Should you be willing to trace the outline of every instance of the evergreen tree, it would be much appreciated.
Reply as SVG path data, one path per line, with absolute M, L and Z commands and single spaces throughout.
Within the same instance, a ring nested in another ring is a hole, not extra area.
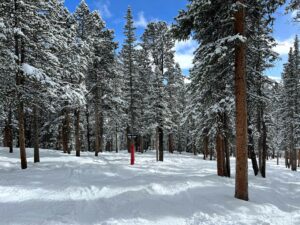
M 138 121 L 140 115 L 139 112 L 140 103 L 139 99 L 140 99 L 138 89 L 139 82 L 138 81 L 138 75 L 136 65 L 136 48 L 135 50 L 136 44 L 135 29 L 134 24 L 131 7 L 127 8 L 127 13 L 125 17 L 126 21 L 126 24 L 124 28 L 124 32 L 125 38 L 122 50 L 121 51 L 121 58 L 123 66 L 124 80 L 124 84 L 125 100 L 127 103 L 127 126 L 126 131 L 127 135 L 132 134 L 136 134 L 138 127 L 137 121 Z M 129 152 L 130 150 L 130 146 L 134 144 L 134 138 L 127 138 L 127 146 Z

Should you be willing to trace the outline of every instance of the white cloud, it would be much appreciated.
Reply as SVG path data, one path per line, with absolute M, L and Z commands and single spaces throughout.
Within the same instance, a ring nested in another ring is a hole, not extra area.
M 191 69 L 193 66 L 194 51 L 195 51 L 198 45 L 196 41 L 195 41 L 190 38 L 191 39 L 189 39 L 185 41 L 180 41 L 175 43 L 175 61 L 180 64 L 181 69 Z
M 103 1 L 101 0 L 94 0 L 93 3 L 94 7 L 99 10 L 102 17 L 104 18 L 108 18 L 112 17 L 112 14 L 109 9 L 110 1 L 108 0 Z
M 146 28 L 148 23 L 147 19 L 145 18 L 144 13 L 143 11 L 142 11 L 138 13 L 138 18 L 135 22 L 134 20 L 134 25 L 137 27 Z
M 286 39 L 281 41 L 280 40 L 276 40 L 277 44 L 277 45 L 273 50 L 279 54 L 282 55 L 287 55 L 289 53 L 290 49 L 293 45 L 294 40 L 292 36 L 291 38 Z

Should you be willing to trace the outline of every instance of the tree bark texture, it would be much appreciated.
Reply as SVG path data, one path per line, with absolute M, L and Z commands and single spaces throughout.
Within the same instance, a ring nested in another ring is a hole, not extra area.
M 236 108 L 236 168 L 235 191 L 235 197 L 242 200 L 248 200 L 248 165 L 247 142 L 247 104 L 246 97 L 247 99 L 246 80 L 246 45 L 242 42 L 238 42 L 235 47 L 235 86 Z M 238 8 L 237 12 L 234 15 L 235 20 L 234 24 L 235 34 L 245 36 L 245 9 L 243 5 L 245 0 L 237 0 Z

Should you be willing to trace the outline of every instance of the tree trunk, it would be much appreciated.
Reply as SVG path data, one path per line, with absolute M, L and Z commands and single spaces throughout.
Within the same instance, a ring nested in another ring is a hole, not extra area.
M 9 131 L 8 135 L 9 133 L 8 141 L 9 153 L 13 153 L 13 133 L 12 118 L 12 110 L 10 106 L 8 116 L 8 125 Z
M 298 150 L 298 167 L 300 167 L 300 150 Z
M 63 152 L 66 153 L 70 154 L 69 143 L 69 132 L 70 134 L 69 128 L 70 124 L 69 123 L 69 115 L 67 103 L 65 104 L 64 113 L 64 119 L 62 129 L 62 134 L 63 148 Z
M 225 166 L 224 171 L 225 169 L 225 175 L 226 177 L 230 177 L 231 175 L 230 159 L 229 146 L 227 137 L 224 137 L 224 142 L 225 158 Z
M 210 160 L 213 160 L 213 148 L 210 148 Z
M 34 122 L 34 163 L 40 162 L 39 147 L 39 127 L 38 114 L 38 110 L 36 105 L 33 106 Z
M 236 168 L 235 191 L 235 197 L 242 200 L 248 200 L 248 174 L 247 139 L 247 104 L 246 97 L 247 99 L 246 83 L 246 75 L 245 71 L 246 67 L 246 45 L 242 42 L 238 42 L 235 47 L 235 86 L 236 108 Z M 238 10 L 234 16 L 235 20 L 234 24 L 235 34 L 245 36 L 245 9 L 243 5 L 245 0 L 235 0 L 238 5 Z
M 141 153 L 144 153 L 144 138 L 142 134 L 140 137 L 140 149 Z
M 267 130 L 264 119 L 263 118 L 262 127 L 262 148 L 263 146 L 262 151 L 262 160 L 261 173 L 262 177 L 266 178 L 266 166 L 267 150 Z
M 205 136 L 204 139 L 204 153 L 202 154 L 204 154 L 203 158 L 206 159 L 207 159 L 209 152 L 208 140 L 208 136 Z
M 98 90 L 96 87 L 97 91 L 96 89 L 95 100 L 95 110 L 94 108 L 95 112 L 95 156 L 97 157 L 100 150 L 100 138 L 99 140 L 100 134 L 100 126 L 99 109 L 99 95 Z
M 217 160 L 217 172 L 218 176 L 224 176 L 224 167 L 225 161 L 223 145 L 223 138 L 221 134 L 219 132 L 216 137 L 216 144 Z
M 117 154 L 118 152 L 118 129 L 116 124 L 115 137 L 115 150 Z
M 248 128 L 248 136 L 249 140 L 248 147 L 248 151 L 251 159 L 253 171 L 254 171 L 254 175 L 257 176 L 259 171 L 259 170 L 258 166 L 255 152 L 254 147 L 254 142 L 253 133 L 251 128 Z
M 104 142 L 103 138 L 104 128 L 104 119 L 102 110 L 102 106 L 100 112 L 100 131 L 99 144 L 100 144 L 99 148 L 100 152 L 103 152 L 103 148 Z
M 128 137 L 128 136 L 130 133 L 130 128 L 128 125 L 126 129 L 126 133 L 127 147 L 128 153 L 132 152 L 131 151 L 131 142 L 132 144 L 131 138 Z
M 87 137 L 87 145 L 89 153 L 91 151 L 91 147 L 90 134 L 90 123 L 89 119 L 90 117 L 88 108 L 88 104 L 86 104 L 86 121 L 87 125 L 86 123 L 87 128 L 86 132 L 88 133 L 86 133 Z
M 197 150 L 196 145 L 194 140 L 193 147 L 193 153 L 196 157 L 197 153 Z
M 155 142 L 156 156 L 156 160 L 159 161 L 159 133 L 158 128 L 156 129 Z
M 159 141 L 159 144 L 158 142 L 159 148 L 159 159 L 157 160 L 162 161 L 163 161 L 163 129 L 160 127 L 158 127 L 158 133 L 159 139 L 158 137 Z
M 286 148 L 285 153 L 285 162 L 286 168 L 290 168 L 289 156 L 289 152 Z
M 172 153 L 174 152 L 174 146 L 173 137 L 173 133 L 170 133 L 168 137 L 169 140 L 168 143 L 169 152 Z
M 25 147 L 25 140 L 24 123 L 24 110 L 23 101 L 21 100 L 19 100 L 18 106 L 18 110 L 19 128 L 19 145 L 20 151 L 21 167 L 22 169 L 26 169 L 27 167 L 26 150 Z
M 76 157 L 80 157 L 81 144 L 80 135 L 80 111 L 81 110 L 77 109 L 75 111 L 76 120 L 75 125 L 75 143 Z

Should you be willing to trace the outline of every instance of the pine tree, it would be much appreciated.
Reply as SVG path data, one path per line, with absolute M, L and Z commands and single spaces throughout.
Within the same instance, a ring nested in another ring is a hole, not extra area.
M 282 115 L 284 135 L 282 145 L 285 150 L 286 166 L 291 168 L 291 170 L 296 171 L 297 169 L 297 146 L 299 142 L 299 106 L 298 108 L 299 100 L 299 64 L 299 44 L 298 37 L 295 38 L 294 51 L 291 47 L 288 57 L 288 61 L 284 67 L 284 71 L 282 76 L 283 82 L 283 91 L 281 99 L 282 111 Z
M 170 130 L 171 119 L 169 108 L 167 104 L 167 89 L 164 83 L 168 73 L 175 72 L 173 71 L 174 61 L 174 53 L 173 49 L 175 42 L 169 29 L 165 22 L 152 22 L 148 24 L 146 29 L 142 37 L 142 44 L 144 48 L 148 50 L 152 59 L 152 63 L 154 67 L 154 75 L 153 84 L 152 101 L 153 107 L 155 111 L 155 122 L 158 147 L 157 146 L 158 151 L 157 158 L 159 161 L 163 161 L 163 152 L 164 144 L 163 140 L 164 136 L 164 130 Z
M 131 7 L 127 8 L 127 13 L 125 17 L 126 21 L 126 24 L 124 28 L 124 32 L 125 38 L 122 50 L 121 51 L 121 60 L 122 60 L 125 86 L 124 90 L 125 94 L 125 100 L 127 103 L 127 126 L 126 131 L 127 135 L 136 133 L 138 128 L 137 121 L 139 117 L 139 105 L 140 107 L 138 88 L 138 78 L 136 66 L 136 52 L 135 48 L 136 44 L 135 30 Z M 130 146 L 134 144 L 134 139 L 127 137 L 127 143 L 128 153 L 130 150 Z

